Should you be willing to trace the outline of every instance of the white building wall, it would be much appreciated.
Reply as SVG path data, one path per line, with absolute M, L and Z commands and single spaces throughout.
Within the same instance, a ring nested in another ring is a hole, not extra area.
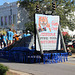
M 12 17 L 12 23 L 13 25 L 13 15 L 16 14 L 17 17 L 17 7 L 16 2 L 12 3 L 5 3 L 1 6 L 0 7 L 0 27 L 2 28 L 11 27 L 12 25 L 9 25 L 9 16 L 10 14 Z M 1 26 L 1 15 L 3 18 L 3 26 Z M 7 25 L 5 25 L 5 16 L 7 16 Z M 12 15 L 11 15 L 10 10 L 11 8 L 12 10 Z M 16 22 L 16 24 L 17 24 L 17 23 Z
M 17 29 L 24 29 L 24 24 L 29 20 L 28 17 L 28 12 L 24 9 L 26 8 L 22 8 L 18 6 L 20 5 L 16 3 L 18 2 L 15 2 L 11 3 L 4 3 L 4 4 L 0 6 L 0 28 L 8 28 L 6 27 Z M 14 24 L 14 28 L 12 25 L 13 23 L 13 15 L 16 15 L 16 23 Z M 10 26 L 9 23 L 9 16 L 10 14 L 12 17 L 12 24 Z M 5 16 L 7 16 L 7 25 L 5 25 Z M 3 17 L 3 27 L 1 24 L 1 17 Z M 11 14 L 10 9 L 12 9 L 12 14 Z

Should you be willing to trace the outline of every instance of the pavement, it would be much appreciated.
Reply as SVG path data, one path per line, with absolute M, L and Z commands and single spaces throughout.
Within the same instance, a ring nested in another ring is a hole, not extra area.
M 72 53 L 72 56 L 67 56 L 70 57 L 75 57 L 75 53 Z
M 26 73 L 18 71 L 12 70 L 10 68 L 10 71 L 21 75 L 34 75 L 32 74 Z M 63 62 L 63 64 L 74 65 L 75 65 L 75 63 L 73 63 Z M 75 58 L 75 54 L 72 54 L 72 56 L 68 56 L 68 59 L 71 60 L 69 58 Z M 74 60 L 75 60 L 75 59 L 74 59 Z
M 32 64 L 22 63 L 8 62 L 8 61 L 4 59 L 0 59 L 0 63 L 1 63 L 9 67 L 9 70 L 12 72 L 14 72 L 21 75 L 75 75 L 75 54 L 72 54 L 72 56 L 68 56 L 68 58 L 69 60 L 65 62 L 52 64 L 42 64 L 44 63 L 37 64 L 39 63 Z
M 15 73 L 21 75 L 33 75 L 25 72 L 23 72 L 18 70 L 12 69 L 9 67 L 9 71 L 13 73 Z M 5 59 L 0 58 L 0 63 L 2 64 L 9 63 L 9 61 Z M 7 66 L 7 65 L 6 64 L 6 66 Z

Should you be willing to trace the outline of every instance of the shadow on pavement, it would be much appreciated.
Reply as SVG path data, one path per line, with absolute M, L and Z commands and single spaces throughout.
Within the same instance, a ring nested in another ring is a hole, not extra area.
M 12 62 L 7 60 L 7 59 L 0 58 L 0 63 L 15 63 L 17 62 Z
M 34 63 L 36 62 L 32 63 L 27 62 L 27 63 L 22 62 L 18 62 L 10 61 L 6 59 L 0 58 L 0 63 L 15 63 L 26 64 L 38 64 L 36 63 L 40 64 L 38 62 Z M 39 62 L 42 63 L 44 62 Z

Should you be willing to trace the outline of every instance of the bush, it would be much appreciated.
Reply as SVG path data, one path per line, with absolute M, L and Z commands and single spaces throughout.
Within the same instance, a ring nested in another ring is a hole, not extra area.
M 63 35 L 64 41 L 65 42 L 69 41 L 72 37 L 71 37 L 67 34 L 65 35 Z
M 6 71 L 8 71 L 8 67 L 1 64 L 0 65 L 0 75 L 5 75 Z

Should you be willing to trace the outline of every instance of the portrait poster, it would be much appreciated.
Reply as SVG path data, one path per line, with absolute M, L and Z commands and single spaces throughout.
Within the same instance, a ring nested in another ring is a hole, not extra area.
M 35 20 L 36 28 L 38 31 L 39 36 L 41 45 L 43 50 L 56 50 L 57 43 L 58 33 L 59 17 L 59 16 L 46 15 L 40 14 L 35 14 Z M 40 49 L 39 48 L 37 39 L 37 35 L 36 37 L 36 50 Z

